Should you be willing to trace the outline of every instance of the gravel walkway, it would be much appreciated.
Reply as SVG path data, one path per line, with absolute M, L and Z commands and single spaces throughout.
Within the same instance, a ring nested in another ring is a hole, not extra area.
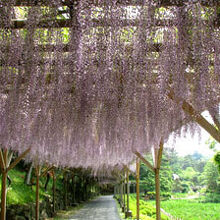
M 93 200 L 88 203 L 74 215 L 69 218 L 69 219 L 74 220 L 120 220 L 117 209 L 116 203 L 112 196 L 102 196 L 98 198 L 94 200 Z

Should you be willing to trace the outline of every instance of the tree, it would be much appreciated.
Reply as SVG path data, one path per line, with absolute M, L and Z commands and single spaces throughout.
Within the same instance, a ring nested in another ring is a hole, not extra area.
M 205 166 L 204 171 L 202 175 L 203 182 L 206 186 L 207 192 L 220 192 L 220 185 L 218 169 L 216 165 L 214 164 L 212 160 L 209 160 Z
M 218 167 L 219 174 L 220 172 L 220 151 L 216 153 L 214 157 L 214 161 L 215 163 Z
M 168 156 L 168 154 L 165 149 L 164 151 L 161 164 L 160 175 L 160 187 L 162 192 L 171 192 L 172 184 L 172 171 L 170 166 Z M 142 163 L 141 162 L 140 171 L 140 180 L 145 181 L 145 187 L 146 191 L 155 191 L 155 176 L 153 172 L 147 167 Z M 149 155 L 148 157 L 148 161 L 152 161 L 152 159 Z

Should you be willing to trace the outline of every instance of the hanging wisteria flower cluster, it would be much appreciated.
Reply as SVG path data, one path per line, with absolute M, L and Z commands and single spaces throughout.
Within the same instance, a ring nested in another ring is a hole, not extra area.
M 172 132 L 180 128 L 184 125 L 190 127 L 191 118 L 183 113 L 180 105 L 169 99 L 168 95 L 171 89 L 177 97 L 188 101 L 200 112 L 206 109 L 211 110 L 220 102 L 220 15 L 218 1 L 190 1 L 116 0 L 43 0 L 34 1 L 0 0 L 0 143 L 2 148 L 8 148 L 21 152 L 30 147 L 31 151 L 29 159 L 42 163 L 49 163 L 62 166 L 77 167 L 92 167 L 95 171 L 103 167 L 127 164 L 134 159 L 134 151 L 147 152 L 153 147 L 157 148 L 162 137 L 166 140 Z

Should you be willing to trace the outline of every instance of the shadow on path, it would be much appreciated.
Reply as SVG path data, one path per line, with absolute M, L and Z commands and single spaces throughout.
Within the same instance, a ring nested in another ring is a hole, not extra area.
M 75 214 L 68 219 L 75 220 L 120 220 L 117 209 L 116 203 L 112 196 L 102 196 L 98 198 L 94 200 L 93 200 L 88 203 L 81 209 Z

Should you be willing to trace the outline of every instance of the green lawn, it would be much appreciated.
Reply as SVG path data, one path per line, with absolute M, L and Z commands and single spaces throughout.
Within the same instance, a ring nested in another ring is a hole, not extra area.
M 141 199 L 140 202 L 140 219 L 143 220 L 152 220 L 156 219 L 156 210 L 153 204 L 151 204 L 148 202 Z M 132 215 L 133 217 L 129 219 L 136 219 L 136 195 L 134 194 L 130 194 L 129 199 L 129 207 L 132 212 Z M 163 214 L 161 216 L 161 220 L 169 220 L 169 218 Z
M 183 220 L 220 220 L 220 203 L 204 203 L 202 202 L 198 199 L 181 199 L 179 200 L 173 200 L 161 201 L 161 206 L 165 211 L 166 212 L 170 214 L 174 217 L 180 218 Z M 155 201 L 152 200 L 148 201 L 141 199 L 140 202 L 140 219 L 143 220 L 154 220 L 155 218 Z M 135 194 L 131 194 L 130 197 L 130 211 L 131 209 L 133 215 L 132 219 L 135 219 L 136 215 L 136 198 Z M 162 214 L 162 220 L 167 220 L 170 219 L 166 216 Z M 180 196 L 184 197 L 184 194 Z
M 9 170 L 9 175 L 12 181 L 11 185 L 7 189 L 7 204 L 24 204 L 32 202 L 35 202 L 35 193 L 36 187 L 35 185 L 31 186 L 26 186 L 28 185 L 24 184 L 25 172 L 15 168 L 10 171 Z M 52 196 L 52 189 L 51 191 L 52 185 L 52 181 L 51 179 L 48 185 L 48 190 L 46 193 L 43 189 L 45 178 L 41 178 L 40 183 L 41 188 L 40 189 L 40 199 L 41 197 L 41 200 L 43 195 Z M 0 194 L 1 192 L 1 175 L 0 177 Z
M 180 200 L 173 200 L 163 201 L 161 202 L 161 206 L 165 211 L 169 213 L 173 216 L 180 218 L 184 220 L 219 220 L 220 218 L 220 203 L 202 203 L 197 199 L 192 199 L 190 200 L 184 199 Z M 151 204 L 155 204 L 155 202 L 147 202 Z

